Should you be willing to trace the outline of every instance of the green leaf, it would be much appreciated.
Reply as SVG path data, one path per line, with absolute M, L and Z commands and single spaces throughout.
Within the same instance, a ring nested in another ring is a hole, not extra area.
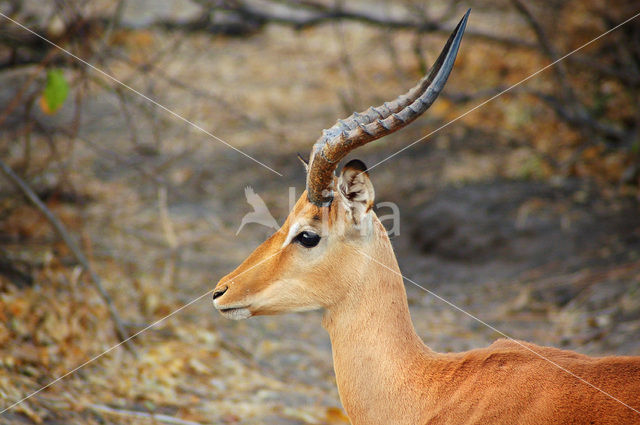
M 57 69 L 52 69 L 47 72 L 47 81 L 43 93 L 43 99 L 46 107 L 44 108 L 46 113 L 52 114 L 56 113 L 66 100 L 69 92 L 69 87 L 61 70 Z

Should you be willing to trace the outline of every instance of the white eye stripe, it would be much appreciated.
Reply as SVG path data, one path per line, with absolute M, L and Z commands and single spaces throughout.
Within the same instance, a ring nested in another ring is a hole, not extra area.
M 286 238 L 281 248 L 281 249 L 285 247 L 290 243 L 292 239 L 296 237 L 299 232 L 301 225 L 298 223 L 294 223 L 290 228 Z
M 290 228 L 286 238 L 281 248 L 282 249 L 292 242 L 301 232 L 306 231 L 315 234 L 319 232 L 307 223 L 308 222 L 303 221 L 303 222 L 294 223 Z

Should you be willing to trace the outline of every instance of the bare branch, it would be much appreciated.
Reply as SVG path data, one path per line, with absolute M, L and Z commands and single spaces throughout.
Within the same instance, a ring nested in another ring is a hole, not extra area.
M 550 41 L 542 26 L 521 0 L 512 0 L 513 4 L 534 32 L 543 53 L 553 62 L 557 62 L 552 70 L 560 89 L 561 99 L 554 95 L 536 92 L 534 94 L 552 108 L 558 117 L 588 137 L 587 129 L 594 131 L 605 139 L 612 139 L 623 142 L 628 138 L 625 132 L 615 127 L 605 124 L 592 115 L 575 93 L 570 83 L 569 75 L 566 65 L 563 61 L 557 61 L 559 56 L 555 48 Z
M 523 3 L 519 0 L 511 0 L 517 10 L 524 18 L 534 32 L 541 48 L 546 56 L 553 62 L 556 62 L 559 56 L 555 48 L 551 43 L 547 35 L 538 21 Z M 571 101 L 573 104 L 577 102 L 576 97 L 568 81 L 568 74 L 565 62 L 559 61 L 552 69 L 567 101 Z
M 361 11 L 352 10 L 338 6 L 331 7 L 315 2 L 305 1 L 304 4 L 298 5 L 293 2 L 285 2 L 289 7 L 289 13 L 276 13 L 257 8 L 240 1 L 231 2 L 206 0 L 192 0 L 204 8 L 206 13 L 199 20 L 201 29 L 211 29 L 211 24 L 206 17 L 215 10 L 234 13 L 243 20 L 261 26 L 267 23 L 272 23 L 289 26 L 300 30 L 328 23 L 337 20 L 344 20 L 358 22 L 369 25 L 393 29 L 406 29 L 420 32 L 439 33 L 443 35 L 449 35 L 454 27 L 432 20 L 415 20 L 410 17 L 396 18 L 385 17 Z M 477 30 L 469 29 L 467 36 L 490 42 L 497 42 L 508 46 L 534 48 L 535 44 L 525 40 L 509 38 Z
M 603 123 L 586 113 L 582 114 L 577 114 L 567 108 L 562 100 L 554 96 L 536 91 L 529 91 L 534 95 L 544 102 L 553 109 L 557 116 L 567 123 L 575 127 L 582 128 L 587 128 L 606 138 L 623 141 L 628 137 L 622 129 Z
M 90 265 L 88 260 L 82 251 L 71 236 L 64 225 L 41 200 L 38 196 L 25 181 L 16 174 L 5 162 L 0 159 L 0 168 L 7 177 L 36 207 L 46 218 L 68 247 L 78 262 L 89 274 L 94 285 L 108 308 L 111 317 L 114 323 L 117 334 L 121 341 L 125 341 L 129 337 L 110 296 L 104 288 L 100 278 Z M 125 344 L 132 352 L 136 349 L 128 340 Z

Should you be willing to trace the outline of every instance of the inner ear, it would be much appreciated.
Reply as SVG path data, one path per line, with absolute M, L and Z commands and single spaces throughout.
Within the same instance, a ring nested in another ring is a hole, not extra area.
M 361 161 L 356 159 L 349 162 L 342 169 L 338 182 L 338 191 L 342 200 L 351 214 L 355 224 L 360 224 L 362 220 L 371 209 L 373 205 L 375 195 L 373 186 L 369 178 L 366 165 Z

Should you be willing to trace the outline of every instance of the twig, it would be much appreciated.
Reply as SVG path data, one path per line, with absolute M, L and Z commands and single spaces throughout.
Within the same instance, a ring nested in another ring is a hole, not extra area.
M 109 20 L 100 43 L 101 50 L 106 47 L 112 34 L 116 28 L 118 28 L 122 20 L 126 7 L 126 0 L 118 0 L 117 4 L 111 17 Z
M 519 0 L 511 0 L 516 9 L 523 17 L 534 32 L 543 52 L 552 62 L 556 62 L 559 56 L 554 46 L 553 46 L 544 30 L 538 21 L 526 6 Z M 578 102 L 571 86 L 568 81 L 568 73 L 565 62 L 560 61 L 552 69 L 561 88 L 565 99 L 569 102 L 574 103 L 577 108 Z
M 94 411 L 119 416 L 133 417 L 171 424 L 182 425 L 201 425 L 201 423 L 189 420 L 185 420 L 162 414 L 156 414 L 132 410 L 118 409 L 103 405 L 95 404 L 87 404 L 85 407 Z
M 344 32 L 343 23 L 338 21 L 333 25 L 334 33 L 336 38 L 339 51 L 339 65 L 345 75 L 347 84 L 346 88 L 349 93 L 350 94 L 342 96 L 345 111 L 347 114 L 354 110 L 356 105 L 360 104 L 359 94 L 357 88 L 358 82 L 358 78 L 354 68 L 353 63 L 349 55 L 348 46 Z
M 137 148 L 138 148 L 142 145 L 139 143 L 137 127 L 134 123 L 134 116 L 133 112 L 129 108 L 129 103 L 127 98 L 121 86 L 117 85 L 113 86 L 113 91 L 119 101 L 123 118 L 129 130 L 132 145 Z
M 111 317 L 114 323 L 117 334 L 121 341 L 125 341 L 129 336 L 117 312 L 110 296 L 106 291 L 103 286 L 100 278 L 90 265 L 89 262 L 69 233 L 64 225 L 41 200 L 38 196 L 25 181 L 21 178 L 0 158 L 0 169 L 42 213 L 54 228 L 57 234 L 61 237 L 72 253 L 78 262 L 89 274 L 94 285 L 103 299 L 109 311 Z M 131 351 L 135 352 L 135 347 L 129 340 L 125 344 Z
M 624 67 L 609 66 L 596 57 L 574 55 L 566 59 L 570 63 L 601 76 L 608 77 L 620 80 L 622 84 L 636 88 L 640 87 L 640 74 L 637 74 Z
M 603 123 L 586 113 L 578 114 L 565 108 L 563 101 L 552 95 L 543 93 L 538 91 L 533 90 L 529 92 L 538 98 L 554 110 L 557 116 L 570 125 L 583 131 L 588 128 L 607 138 L 616 140 L 621 142 L 628 138 L 623 129 Z M 606 143 L 606 139 L 604 143 L 612 147 L 610 143 Z
M 45 69 L 47 64 L 59 53 L 51 49 L 44 58 L 40 62 L 22 85 L 10 102 L 7 105 L 0 114 L 0 126 L 1 126 L 14 109 L 20 105 L 22 99 L 38 76 L 40 75 L 41 71 Z
M 136 171 L 153 182 L 160 185 L 166 185 L 168 184 L 164 178 L 156 173 L 152 170 L 136 161 L 136 157 L 126 156 L 118 151 L 107 148 L 102 144 L 90 140 L 80 135 L 75 135 L 63 128 L 57 128 L 56 130 L 67 136 L 83 143 L 91 149 L 96 151 L 101 157 L 109 157 L 112 161 L 124 166 L 128 169 L 131 169 Z
M 433 32 L 449 35 L 452 30 L 452 26 L 447 26 L 435 21 L 419 21 L 407 16 L 401 19 L 378 16 L 370 13 L 343 8 L 324 6 L 318 3 L 314 5 L 315 12 L 309 13 L 309 7 L 310 2 L 306 2 L 305 7 L 289 7 L 289 14 L 281 13 L 274 13 L 253 7 L 241 1 L 227 2 L 216 2 L 209 0 L 192 0 L 196 3 L 201 5 L 206 12 L 217 10 L 235 13 L 246 22 L 256 25 L 263 25 L 267 23 L 272 23 L 289 26 L 299 30 L 321 25 L 336 20 L 343 20 L 359 22 L 364 24 L 394 29 L 402 29 L 415 30 L 421 32 Z M 507 38 L 489 33 L 475 30 L 471 28 L 466 30 L 466 36 L 488 41 L 495 42 L 515 47 L 531 48 L 536 46 L 527 40 Z M 197 27 L 192 25 L 193 30 L 211 30 L 206 25 Z M 292 16 L 292 12 L 298 12 L 296 16 Z M 301 9 L 306 13 L 300 16 Z M 183 24 L 182 28 L 186 29 Z
M 161 227 L 162 227 L 166 242 L 170 249 L 170 257 L 166 264 L 163 278 L 163 282 L 170 287 L 175 287 L 175 284 L 179 271 L 178 265 L 180 260 L 181 254 L 179 245 L 172 221 L 169 216 L 167 200 L 167 190 L 166 186 L 163 186 L 158 189 L 158 203 Z
M 230 102 L 217 93 L 187 84 L 171 76 L 165 71 L 163 67 L 155 63 L 148 61 L 142 64 L 135 64 L 128 58 L 118 52 L 114 52 L 113 57 L 135 70 L 135 76 L 141 73 L 156 75 L 159 79 L 168 83 L 174 87 L 183 91 L 195 97 L 211 100 L 222 106 L 224 110 L 234 115 L 247 124 L 263 128 L 278 139 L 286 143 L 287 139 L 286 132 L 279 128 L 275 127 L 269 123 L 250 114 L 233 102 Z
M 592 134 L 586 128 L 592 129 L 604 137 L 604 142 L 612 138 L 622 143 L 628 138 L 624 131 L 608 125 L 595 118 L 577 96 L 570 83 L 568 70 L 565 63 L 561 61 L 552 69 L 561 92 L 561 98 L 557 99 L 554 95 L 537 94 L 537 96 L 553 109 L 557 116 L 571 126 L 575 128 L 588 140 Z M 511 0 L 514 6 L 534 32 L 542 51 L 551 61 L 556 62 L 559 55 L 540 23 L 521 0 Z

